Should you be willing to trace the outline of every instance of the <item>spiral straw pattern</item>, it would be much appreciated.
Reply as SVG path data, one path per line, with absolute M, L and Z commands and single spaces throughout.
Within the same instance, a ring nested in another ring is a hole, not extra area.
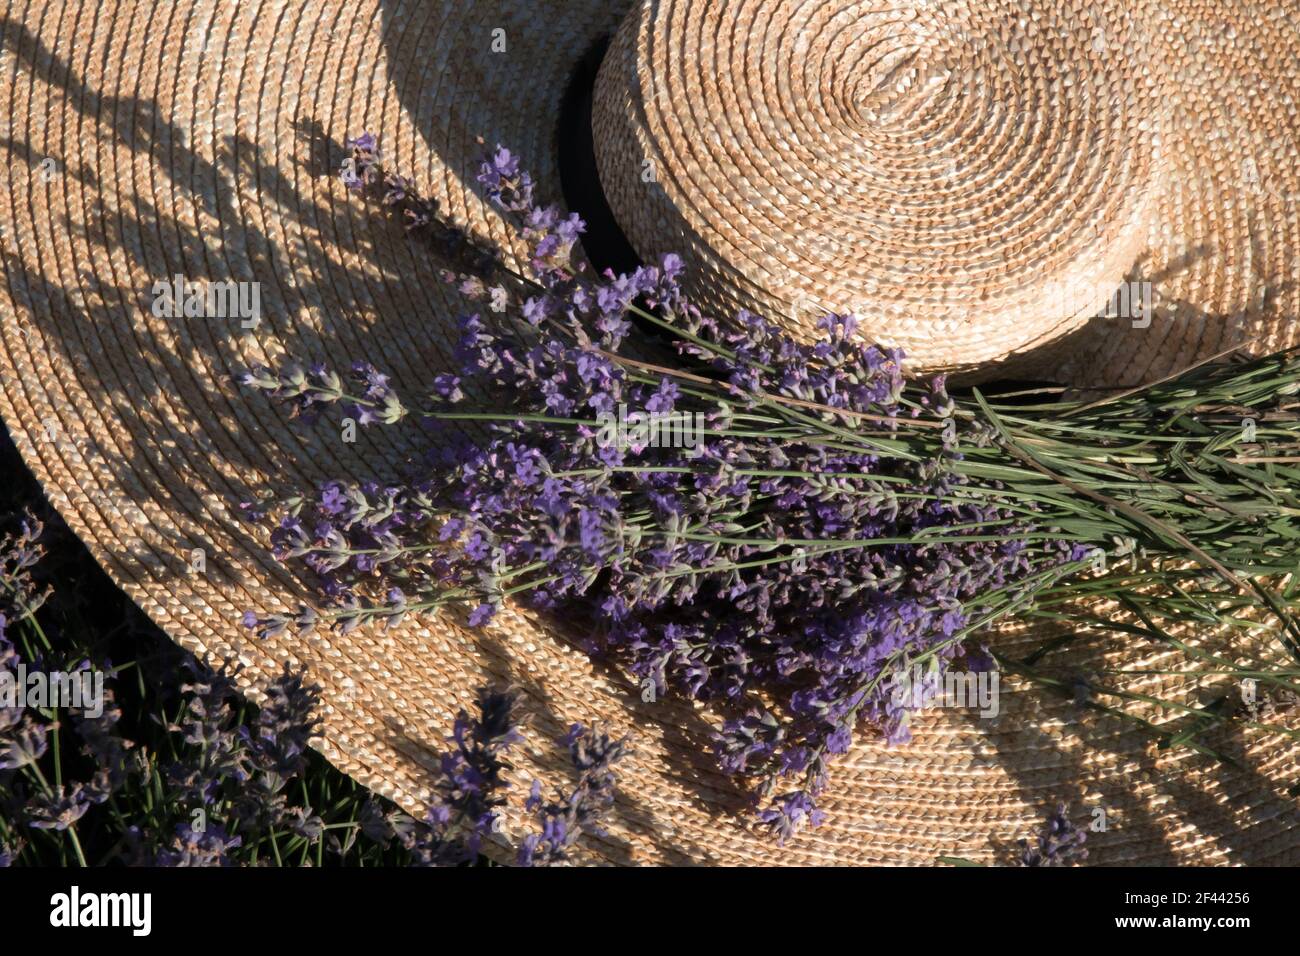
M 783 321 L 801 336 L 814 336 L 816 315 L 851 308 L 861 317 L 866 338 L 904 349 L 916 370 L 967 370 L 1053 340 L 1087 321 L 1111 295 L 1140 252 L 1153 199 L 1162 188 L 1162 99 L 1155 64 L 1125 68 L 1153 50 L 1127 2 L 925 2 L 770 0 L 657 0 L 638 4 L 613 42 L 599 76 L 593 119 L 601 179 L 614 214 L 643 258 L 685 249 L 697 270 L 696 290 L 719 312 L 750 309 Z

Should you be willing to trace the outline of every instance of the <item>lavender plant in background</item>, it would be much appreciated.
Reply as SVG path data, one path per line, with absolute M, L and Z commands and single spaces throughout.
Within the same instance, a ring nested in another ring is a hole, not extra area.
M 262 635 L 326 624 L 347 631 L 367 621 L 397 622 L 409 614 L 460 605 L 470 626 L 485 626 L 510 598 L 577 622 L 589 654 L 619 658 L 653 698 L 671 692 L 719 704 L 730 716 L 717 740 L 722 769 L 759 782 L 758 795 L 771 796 L 780 777 L 798 781 L 762 810 L 762 819 L 783 838 L 817 815 L 814 798 L 826 783 L 828 759 L 847 750 L 859 725 L 868 722 L 893 743 L 908 740 L 908 711 L 891 699 L 892 683 L 905 663 L 989 667 L 986 657 L 961 643 L 975 623 L 1083 556 L 1069 536 L 1039 528 L 1033 511 L 958 472 L 959 441 L 988 444 L 988 434 L 956 427 L 942 378 L 915 389 L 904 385 L 899 354 L 859 343 L 852 316 L 826 316 L 817 345 L 799 344 L 759 317 L 745 312 L 726 326 L 700 313 L 681 289 L 682 262 L 675 255 L 626 275 L 593 277 L 571 259 L 584 226 L 579 217 L 532 205 L 532 182 L 507 150 L 484 162 L 480 182 L 496 206 L 517 219 L 529 246 L 526 274 L 518 275 L 476 253 L 474 269 L 444 275 L 477 309 L 460 319 L 459 371 L 430 381 L 431 406 L 415 409 L 397 395 L 383 373 L 360 363 L 343 378 L 330 369 L 254 369 L 242 378 L 311 417 L 334 402 L 365 424 L 394 424 L 415 413 L 435 431 L 435 441 L 408 484 L 387 487 L 330 482 L 282 509 L 272 540 L 278 558 L 303 560 L 318 573 L 326 609 L 246 621 Z M 374 139 L 362 136 L 344 168 L 343 181 L 393 214 L 409 231 L 445 247 L 434 209 L 402 178 L 384 171 Z M 597 418 L 621 408 L 701 414 L 705 439 L 690 450 L 645 444 L 622 447 L 599 441 Z M 668 367 L 644 361 L 628 338 L 634 317 L 669 333 L 675 352 Z
M 509 747 L 520 742 L 521 737 L 515 725 L 514 711 L 516 700 L 512 693 L 484 689 L 479 692 L 477 702 L 478 716 L 472 719 L 464 710 L 457 715 L 449 742 L 453 746 L 441 756 L 436 800 L 427 818 L 427 827 L 414 835 L 407 845 L 422 865 L 453 865 L 476 860 L 484 840 L 498 824 L 498 809 L 505 804 L 503 772 L 509 768 L 503 757 Z
M 319 703 L 319 689 L 304 682 L 302 675 L 288 668 L 265 687 L 265 701 L 251 725 L 242 718 L 243 701 L 234 682 L 238 671 L 224 664 L 214 671 L 195 662 L 188 665 L 192 680 L 181 688 L 186 697 L 183 713 L 169 728 L 189 746 L 163 771 L 169 787 L 190 810 L 224 817 L 234 834 L 225 842 L 207 839 L 207 834 L 184 825 L 175 829 L 177 841 L 160 853 L 156 862 L 194 858 L 219 846 L 237 846 L 246 838 L 257 843 L 279 830 L 311 840 L 320 835 L 321 822 L 310 806 L 291 806 L 286 790 L 304 772 L 307 742 L 316 732 L 319 722 L 314 715 Z
M 86 629 L 74 610 L 82 600 L 79 589 L 41 587 L 34 575 L 47 552 L 47 528 L 27 514 L 14 534 L 0 540 L 0 690 L 25 663 L 33 670 L 57 665 L 73 671 L 90 668 L 92 659 L 116 684 L 91 706 L 31 702 L 0 693 L 0 865 L 53 863 L 200 866 L 349 863 L 455 866 L 478 862 L 482 841 L 495 832 L 507 797 L 505 752 L 520 740 L 513 692 L 482 689 L 473 714 L 459 713 L 441 758 L 436 800 L 426 820 L 414 819 L 333 770 L 308 748 L 318 729 L 319 690 L 290 666 L 263 686 L 261 707 L 253 709 L 237 690 L 237 666 L 208 667 L 155 634 L 155 649 L 128 667 L 115 667 L 84 640 Z M 564 844 L 548 848 L 536 865 L 562 864 L 579 833 L 592 831 L 613 800 L 613 764 L 625 746 L 590 734 L 587 743 L 565 740 L 575 764 L 585 768 L 577 812 L 570 814 Z M 54 564 L 66 573 L 71 535 L 55 517 Z M 157 706 L 143 706 L 145 687 L 162 688 Z M 124 715 L 121 699 L 143 708 Z M 517 852 L 498 834 L 504 854 Z M 138 687 L 122 684 L 132 674 L 139 676 Z
M 234 862 L 229 852 L 246 843 L 252 850 L 249 863 L 272 832 L 303 833 L 310 829 L 310 808 L 289 804 L 285 790 L 303 772 L 306 741 L 315 731 L 316 692 L 291 671 L 266 686 L 267 701 L 250 726 L 243 721 L 245 706 L 224 666 L 215 672 L 191 658 L 187 662 L 191 682 L 181 688 L 182 704 L 175 722 L 165 722 L 163 746 L 144 749 L 122 734 L 123 713 L 111 688 L 92 706 L 4 703 L 0 708 L 0 862 L 135 863 L 166 865 L 218 865 Z M 0 542 L 0 671 L 10 680 L 22 663 L 37 671 L 59 665 L 75 672 L 92 666 L 76 643 L 57 631 L 48 632 L 40 620 L 47 596 L 55 605 L 51 620 L 64 622 L 67 609 L 56 593 L 35 583 L 32 573 L 45 553 L 42 524 L 28 515 L 17 533 Z M 95 665 L 113 677 L 121 672 L 105 659 Z
M 22 518 L 19 532 L 0 541 L 0 586 L 3 602 L 0 606 L 0 668 L 14 674 L 22 661 L 8 633 L 11 627 L 20 621 L 31 617 L 43 602 L 45 596 L 34 583 L 30 572 L 42 554 L 38 543 L 43 527 L 33 516 L 27 515 Z M 33 720 L 19 700 L 11 701 L 0 698 L 0 783 L 7 783 L 7 776 L 18 769 L 32 764 L 45 753 L 47 742 L 45 729 Z

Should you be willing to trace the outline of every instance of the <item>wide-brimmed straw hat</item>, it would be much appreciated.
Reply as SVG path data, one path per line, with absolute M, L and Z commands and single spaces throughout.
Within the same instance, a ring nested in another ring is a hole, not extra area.
M 717 716 L 670 698 L 648 703 L 619 672 L 594 665 L 555 624 L 509 608 L 485 631 L 442 618 L 393 628 L 258 639 L 240 625 L 242 613 L 292 610 L 312 587 L 270 557 L 265 530 L 241 520 L 237 503 L 259 490 L 286 493 L 325 478 L 388 478 L 422 440 L 399 429 L 366 430 L 348 444 L 326 423 L 305 431 L 276 406 L 234 384 L 237 372 L 257 364 L 371 361 L 413 395 L 451 362 L 452 317 L 463 307 L 437 278 L 439 263 L 347 194 L 335 175 L 347 136 L 374 131 L 391 166 L 412 176 L 455 225 L 508 254 L 520 241 L 474 185 L 483 150 L 500 142 L 519 154 L 545 200 L 562 201 L 559 122 L 575 79 L 627 18 L 594 90 L 595 167 L 634 248 L 688 253 L 720 304 L 764 307 L 806 335 L 808 309 L 842 307 L 822 293 L 861 297 L 890 321 L 867 327 L 936 367 L 1017 361 L 1071 385 L 1134 384 L 1248 340 L 1261 349 L 1292 341 L 1298 303 L 1297 38 L 1287 3 L 1056 4 L 614 0 L 348 0 L 11 0 L 0 25 L 0 122 L 10 170 L 1 189 L 0 414 L 55 506 L 117 582 L 179 643 L 202 656 L 237 659 L 252 692 L 290 661 L 324 687 L 323 753 L 341 769 L 415 813 L 424 809 L 452 715 L 485 683 L 516 683 L 531 720 L 513 782 L 566 779 L 549 739 L 577 720 L 633 736 L 607 838 L 584 840 L 584 862 L 928 864 L 945 855 L 999 863 L 1058 801 L 1105 822 L 1088 842 L 1096 863 L 1300 861 L 1295 747 L 1278 732 L 1216 741 L 1236 764 L 1210 762 L 1184 748 L 1158 752 L 1142 729 L 1004 681 L 1000 715 L 985 720 L 950 709 L 921 715 L 907 748 L 863 740 L 832 773 L 824 824 L 778 849 L 745 815 L 745 799 L 714 766 L 706 741 Z M 1040 298 L 1074 282 L 1151 281 L 1159 305 L 1148 326 L 1043 310 Z M 1178 671 L 1177 653 L 1095 632 L 1061 656 L 1079 670 Z M 188 315 L 160 304 L 177 282 L 255 284 L 258 321 Z M 1194 703 L 1195 680 L 1170 673 L 1141 679 L 1145 692 Z M 1013 629 L 1000 637 L 1009 654 L 1043 636 Z M 943 178 L 916 165 L 942 147 Z M 524 824 L 514 808 L 494 855 Z M 1215 648 L 1248 656 L 1245 635 Z
M 644 2 L 627 18 L 602 66 L 594 109 L 595 147 L 606 196 L 635 249 L 647 258 L 674 251 L 690 254 L 701 298 L 724 314 L 746 306 L 808 335 L 815 313 L 857 309 L 867 336 L 904 349 L 916 370 L 951 370 L 985 378 L 1034 370 L 1045 378 L 1093 387 L 1143 383 L 1250 340 L 1264 348 L 1296 343 L 1300 166 L 1297 162 L 1294 5 L 1173 2 L 1028 3 L 1018 0 L 894 3 L 754 0 L 734 3 Z

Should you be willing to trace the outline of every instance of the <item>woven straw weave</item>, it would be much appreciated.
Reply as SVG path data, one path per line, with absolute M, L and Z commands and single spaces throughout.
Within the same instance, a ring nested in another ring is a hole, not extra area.
M 916 371 L 959 370 L 967 380 L 1029 374 L 1081 386 L 1132 386 L 1176 372 L 1204 357 L 1247 344 L 1258 353 L 1300 343 L 1298 94 L 1300 43 L 1294 2 L 1236 4 L 1180 0 L 1038 4 L 979 0 L 945 3 L 754 1 L 703 4 L 670 0 L 635 5 L 602 68 L 595 109 L 597 157 L 606 194 L 633 244 L 644 257 L 689 249 L 701 297 L 723 313 L 743 306 L 776 318 L 801 337 L 814 337 L 819 314 L 856 309 L 869 338 L 903 348 Z M 1121 281 L 1147 296 L 1145 309 L 1100 319 Z
M 704 303 L 727 315 L 744 306 L 813 336 L 816 315 L 853 308 L 862 318 L 865 337 L 903 349 L 916 370 L 970 369 L 1056 339 L 1096 314 L 1139 255 L 1154 198 L 1163 187 L 1161 51 L 1124 1 L 1026 4 L 1017 0 L 965 0 L 941 4 L 764 0 L 715 3 L 645 2 L 626 20 L 601 68 L 593 119 L 601 178 L 614 213 L 644 258 L 682 250 L 698 266 L 695 288 Z M 1154 51 L 1156 59 L 1133 71 L 1114 65 Z
M 864 740 L 839 764 L 826 800 L 827 824 L 780 850 L 750 827 L 741 796 L 713 769 L 704 740 L 715 716 L 673 701 L 647 703 L 614 672 L 595 668 L 560 632 L 511 610 L 486 632 L 470 632 L 449 619 L 413 621 L 393 630 L 255 640 L 238 624 L 242 611 L 286 611 L 310 593 L 309 585 L 269 559 L 264 529 L 240 522 L 236 503 L 263 488 L 282 493 L 326 477 L 381 478 L 414 446 L 411 432 L 381 428 L 345 445 L 326 422 L 304 434 L 278 407 L 233 385 L 232 375 L 253 363 L 369 360 L 392 371 L 397 388 L 412 394 L 449 365 L 452 301 L 435 278 L 436 263 L 347 195 L 333 175 L 346 136 L 367 127 L 379 134 L 395 168 L 409 171 L 474 236 L 509 249 L 516 239 L 472 189 L 481 140 L 518 149 L 547 199 L 559 199 L 554 123 L 572 66 L 616 24 L 629 5 L 598 0 L 480 3 L 307 0 L 13 0 L 1 24 L 0 117 L 7 119 L 10 173 L 0 186 L 4 278 L 0 288 L 0 414 L 52 501 L 114 579 L 182 646 L 201 654 L 239 659 L 252 694 L 286 662 L 302 663 L 326 691 L 322 750 L 338 767 L 416 813 L 424 806 L 452 716 L 484 681 L 511 681 L 523 688 L 529 741 L 512 775 L 520 797 L 534 776 L 560 786 L 568 779 L 550 739 L 578 719 L 635 737 L 608 838 L 585 842 L 581 859 L 591 862 L 930 864 L 939 854 L 1001 862 L 1057 801 L 1105 809 L 1109 828 L 1088 840 L 1097 863 L 1214 862 L 1295 863 L 1300 857 L 1294 802 L 1284 791 L 1296 781 L 1296 752 L 1281 735 L 1256 733 L 1217 742 L 1239 756 L 1240 768 L 1210 764 L 1184 750 L 1156 754 L 1132 727 L 1010 685 L 994 721 L 947 710 L 916 721 L 916 744 L 895 750 Z M 236 320 L 155 318 L 150 307 L 152 284 L 179 274 L 193 281 L 260 281 L 263 323 L 247 331 Z M 1176 656 L 1095 635 L 1075 646 L 1062 666 L 1090 671 L 1111 664 L 1165 670 Z M 1144 678 L 1143 689 L 1190 701 L 1197 695 L 1189 679 Z M 508 53 L 492 53 L 493 30 L 505 30 Z M 1041 634 L 1004 637 L 1009 653 Z M 206 554 L 204 571 L 191 571 L 194 548 Z M 506 829 L 517 834 L 524 823 L 512 809 Z M 1261 646 L 1241 637 L 1242 656 Z
M 1043 355 L 1029 356 L 1020 368 L 1076 385 L 1131 386 L 1167 376 L 1203 359 L 1243 345 L 1260 354 L 1300 344 L 1300 104 L 1300 6 L 1297 2 L 1221 3 L 1210 0 L 1163 0 L 1144 4 L 1151 33 L 1169 51 L 1171 70 L 1166 128 L 1170 173 L 1150 223 L 1145 249 L 1128 274 L 1132 282 L 1150 282 L 1155 300 L 1151 322 L 1099 318 Z

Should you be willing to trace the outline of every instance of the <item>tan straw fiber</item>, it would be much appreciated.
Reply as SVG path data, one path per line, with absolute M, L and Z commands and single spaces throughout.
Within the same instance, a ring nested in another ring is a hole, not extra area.
M 1202 359 L 1251 342 L 1249 350 L 1259 354 L 1300 344 L 1300 3 L 1291 0 L 1254 3 L 1207 0 L 1164 0 L 1148 5 L 1152 39 L 1163 45 L 1172 65 L 1166 137 L 1171 164 L 1169 186 L 1157 204 L 1145 250 L 1130 272 L 1130 281 L 1151 284 L 1155 314 L 1134 319 L 1098 319 L 1047 354 L 1034 357 L 1028 365 L 1058 381 L 1085 386 L 1131 386 L 1173 374 Z
M 1299 48 L 1295 3 L 967 0 L 941 3 L 659 0 L 635 5 L 602 68 L 595 109 L 597 156 L 606 193 L 631 242 L 644 257 L 685 248 L 701 267 L 696 286 L 723 312 L 742 306 L 783 319 L 797 334 L 816 336 L 815 317 L 827 311 L 858 311 L 866 337 L 905 349 L 916 371 L 975 370 L 968 378 L 1024 373 L 1086 386 L 1141 383 L 1253 339 L 1259 351 L 1297 342 L 1297 211 L 1300 207 L 1296 90 Z M 1101 311 L 1127 279 L 1121 315 L 1059 341 Z
M 451 319 L 458 307 L 435 278 L 439 263 L 349 196 L 334 176 L 346 136 L 367 128 L 377 133 L 393 167 L 410 173 L 453 220 L 484 241 L 508 248 L 515 239 L 472 188 L 482 141 L 518 150 L 547 201 L 560 199 L 556 119 L 572 70 L 630 6 L 601 0 L 424 3 L 371 0 L 20 0 L 6 4 L 0 30 L 0 110 L 9 174 L 0 185 L 0 415 L 52 501 L 116 581 L 180 644 L 199 654 L 240 659 L 253 692 L 287 661 L 303 664 L 325 692 L 324 754 L 340 768 L 415 813 L 425 805 L 451 716 L 488 680 L 518 683 L 530 719 L 506 830 L 518 836 L 524 823 L 518 805 L 532 778 L 562 785 L 568 778 L 549 740 L 578 719 L 634 736 L 608 838 L 584 840 L 583 862 L 747 864 L 930 864 L 942 855 L 1005 863 L 1059 800 L 1080 816 L 1102 811 L 1106 830 L 1088 834 L 1093 863 L 1300 863 L 1300 822 L 1286 789 L 1297 782 L 1296 748 L 1280 733 L 1237 730 L 1209 738 L 1238 764 L 1210 762 L 1182 748 L 1158 753 L 1136 727 L 1006 681 L 997 718 L 944 709 L 916 720 L 914 745 L 890 749 L 867 739 L 834 768 L 825 824 L 780 849 L 753 828 L 741 795 L 713 768 L 705 739 L 714 714 L 669 700 L 646 704 L 617 672 L 594 667 L 561 633 L 511 610 L 483 633 L 444 618 L 375 631 L 255 640 L 238 623 L 243 611 L 285 611 L 310 596 L 310 586 L 271 560 L 264 528 L 240 522 L 236 504 L 258 489 L 286 493 L 325 477 L 381 478 L 422 442 L 415 429 L 365 430 L 349 445 L 327 421 L 304 433 L 281 408 L 232 384 L 233 374 L 254 363 L 369 361 L 392 372 L 398 390 L 417 394 L 449 361 Z M 248 330 L 236 319 L 155 316 L 153 286 L 178 274 L 193 282 L 258 281 L 262 322 Z M 1113 666 L 1161 672 L 1187 666 L 1179 654 L 1089 633 L 1060 658 L 1084 676 Z M 1136 682 L 1140 690 L 1197 705 L 1198 683 L 1185 675 L 1151 675 Z M 1224 655 L 1249 659 L 1265 645 L 1242 633 Z M 1043 636 L 1011 633 L 1001 639 L 1011 655 Z
M 1136 259 L 1162 175 L 1160 62 L 1145 63 L 1152 45 L 1125 0 L 1025 4 L 1022 0 L 965 0 L 931 3 L 665 0 L 637 5 L 601 66 L 593 120 L 601 176 L 609 202 L 635 248 L 646 258 L 681 249 L 699 266 L 695 288 L 721 313 L 745 306 L 811 335 L 817 314 L 851 310 L 860 315 L 865 338 L 904 349 L 914 369 L 969 369 L 1052 340 L 1080 326 L 1106 302 Z M 1114 68 L 1140 52 L 1138 69 Z

